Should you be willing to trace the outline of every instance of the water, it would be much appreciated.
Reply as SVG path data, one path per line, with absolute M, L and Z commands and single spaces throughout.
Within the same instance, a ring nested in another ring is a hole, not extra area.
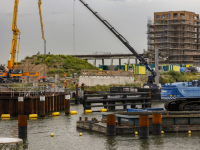
M 94 113 L 87 115 L 83 114 L 83 109 L 82 105 L 77 106 L 73 105 L 75 106 L 71 106 L 71 110 L 75 110 L 79 113 L 76 115 L 71 115 L 73 116 L 66 115 L 62 111 L 60 116 L 56 117 L 52 117 L 51 115 L 48 115 L 44 118 L 40 118 L 36 120 L 28 120 L 28 138 L 24 140 L 24 149 L 33 150 L 47 150 L 66 150 L 70 149 L 75 150 L 84 150 L 82 149 L 91 150 L 133 150 L 131 149 L 138 150 L 181 150 L 185 149 L 190 150 L 195 150 L 199 149 L 199 142 L 200 132 L 192 132 L 190 137 L 187 132 L 181 133 L 166 133 L 160 136 L 156 136 L 151 134 L 148 139 L 141 139 L 137 136 L 129 134 L 123 135 L 119 135 L 111 137 L 105 135 L 105 134 L 94 132 L 90 132 L 86 130 L 76 129 L 76 121 L 81 117 L 86 117 L 86 116 L 90 119 L 95 117 L 100 120 L 102 117 L 100 113 Z M 4 121 L 2 119 L 0 122 L 0 137 L 18 137 L 18 123 L 17 118 L 13 119 Z M 156 107 L 163 107 L 163 103 L 156 103 L 151 106 Z M 49 136 L 52 133 L 54 133 L 54 137 Z M 84 135 L 79 136 L 80 131 Z

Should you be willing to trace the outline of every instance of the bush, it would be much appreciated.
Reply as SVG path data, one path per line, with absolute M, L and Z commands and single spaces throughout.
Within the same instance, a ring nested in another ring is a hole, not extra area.
M 59 74 L 59 77 L 63 78 L 64 76 L 64 74 Z
M 46 56 L 42 55 L 38 55 L 37 58 L 37 59 L 42 58 L 42 59 Z
M 53 65 L 54 68 L 57 68 L 57 65 Z
M 40 61 L 36 61 L 35 64 L 36 65 L 40 64 Z
M 46 59 L 46 61 L 47 63 L 52 61 L 52 58 L 48 56 Z

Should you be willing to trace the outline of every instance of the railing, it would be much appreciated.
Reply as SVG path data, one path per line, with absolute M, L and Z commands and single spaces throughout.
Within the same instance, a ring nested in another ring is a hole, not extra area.
M 16 94 L 18 94 L 18 96 L 27 97 L 43 95 L 50 95 L 58 93 L 64 93 L 66 89 L 61 85 L 56 85 L 48 84 L 44 86 L 25 86 L 21 84 L 18 85 L 18 87 L 12 86 L 9 87 L 8 84 L 4 85 L 5 84 L 1 84 L 0 89 L 0 95 L 1 95 L 5 93 L 10 93 L 11 97 L 15 95 Z

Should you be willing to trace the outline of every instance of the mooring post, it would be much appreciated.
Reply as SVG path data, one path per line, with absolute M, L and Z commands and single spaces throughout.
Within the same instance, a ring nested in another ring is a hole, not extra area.
M 18 115 L 18 137 L 21 138 L 26 138 L 27 136 L 27 116 L 25 115 Z
M 162 121 L 161 114 L 153 114 L 152 118 L 153 116 L 152 120 L 153 126 L 152 133 L 156 135 L 161 135 L 161 131 L 162 129 L 161 125 Z
M 40 115 L 41 117 L 45 117 L 45 96 L 40 96 L 40 109 L 39 107 L 40 111 Z
M 70 112 L 70 95 L 65 95 L 65 114 L 69 114 Z
M 142 138 L 148 138 L 149 136 L 149 116 L 147 115 L 140 115 L 139 118 L 139 137 Z
M 116 115 L 114 114 L 107 114 L 107 135 L 116 135 Z
M 18 137 L 21 138 L 26 138 L 27 136 L 27 117 L 28 116 L 24 115 L 24 98 L 22 97 L 18 97 Z

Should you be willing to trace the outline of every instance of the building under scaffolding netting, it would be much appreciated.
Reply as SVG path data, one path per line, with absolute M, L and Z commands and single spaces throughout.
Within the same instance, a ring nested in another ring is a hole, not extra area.
M 158 12 L 154 13 L 154 22 L 150 19 L 148 19 L 147 28 L 148 28 L 147 32 L 148 46 L 147 48 L 149 53 L 155 54 L 155 49 L 159 49 L 159 63 L 162 64 L 193 64 L 193 66 L 200 66 L 200 51 L 199 30 L 200 24 L 199 15 L 194 13 L 195 12 L 181 11 L 170 11 L 168 12 Z M 149 59 L 149 63 L 155 63 L 155 61 L 154 57 Z

